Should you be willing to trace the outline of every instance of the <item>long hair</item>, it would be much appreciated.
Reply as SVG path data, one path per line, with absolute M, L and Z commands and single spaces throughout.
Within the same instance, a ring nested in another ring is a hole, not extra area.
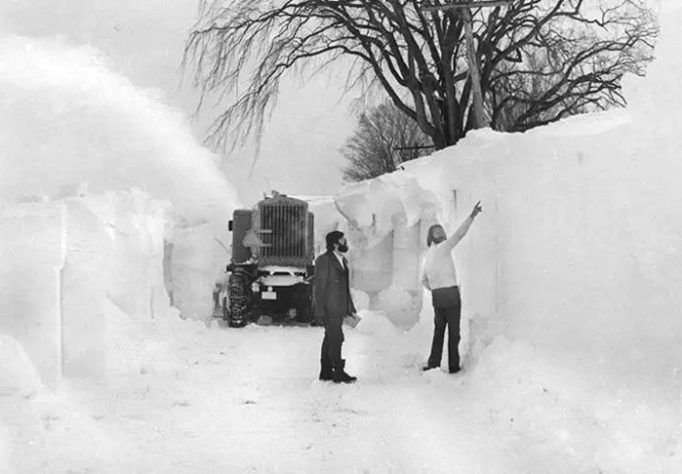
M 436 228 L 441 228 L 442 230 L 442 226 L 439 224 L 435 224 L 430 226 L 427 232 L 427 237 L 426 244 L 427 242 L 427 247 L 430 247 L 435 241 L 433 234 Z

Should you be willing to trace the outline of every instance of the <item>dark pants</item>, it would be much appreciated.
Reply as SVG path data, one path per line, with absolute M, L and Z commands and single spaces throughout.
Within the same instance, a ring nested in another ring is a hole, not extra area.
M 442 355 L 445 331 L 448 329 L 448 362 L 450 371 L 458 371 L 460 362 L 458 348 L 460 336 L 461 301 L 459 287 L 455 287 L 436 289 L 432 293 L 435 316 L 435 327 L 430 356 L 428 362 L 428 367 L 436 367 L 440 366 Z
M 323 367 L 328 366 L 339 369 L 343 368 L 341 352 L 342 345 L 344 338 L 342 327 L 343 321 L 343 317 L 334 317 L 332 318 L 326 318 L 324 322 L 325 329 L 325 333 L 321 349 L 321 360 Z

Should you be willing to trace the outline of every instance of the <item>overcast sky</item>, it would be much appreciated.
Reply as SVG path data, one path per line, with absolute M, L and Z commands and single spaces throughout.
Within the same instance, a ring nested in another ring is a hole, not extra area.
M 75 45 L 91 45 L 105 54 L 114 70 L 126 76 L 136 85 L 160 90 L 166 102 L 182 109 L 190 116 L 196 104 L 196 92 L 188 87 L 180 88 L 180 63 L 186 34 L 196 18 L 198 0 L 32 0 L 1 0 L 0 5 L 0 28 L 2 32 L 34 37 L 60 37 Z M 229 180 L 237 187 L 245 203 L 250 203 L 264 192 L 273 189 L 292 194 L 333 194 L 341 183 L 339 168 L 344 165 L 338 149 L 353 129 L 355 123 L 348 106 L 349 100 L 341 101 L 339 86 L 326 76 L 304 85 L 292 81 L 286 86 L 263 139 L 259 159 L 249 180 L 254 153 L 253 145 L 223 156 L 223 167 Z M 209 114 L 202 114 L 193 126 L 197 138 L 202 141 Z
M 198 0 L 0 0 L 0 30 L 33 37 L 59 36 L 76 45 L 91 45 L 104 53 L 109 59 L 113 69 L 126 76 L 136 85 L 161 90 L 168 103 L 183 109 L 190 117 L 196 104 L 196 91 L 188 87 L 180 90 L 180 63 L 186 35 L 196 18 Z M 341 183 L 340 170 L 344 163 L 338 150 L 355 126 L 348 99 L 340 102 L 340 86 L 333 75 L 331 79 L 320 77 L 310 84 L 289 83 L 280 97 L 277 108 L 263 138 L 260 156 L 249 179 L 254 155 L 254 147 L 250 146 L 222 157 L 224 173 L 236 187 L 245 203 L 252 203 L 264 192 L 273 189 L 292 194 L 334 194 Z M 203 140 L 210 114 L 204 112 L 192 126 L 197 138 Z M 659 0 L 651 0 L 655 6 Z

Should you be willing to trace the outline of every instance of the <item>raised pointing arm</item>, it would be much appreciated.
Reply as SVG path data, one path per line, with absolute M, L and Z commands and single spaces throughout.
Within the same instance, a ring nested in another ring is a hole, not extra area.
M 455 247 L 459 242 L 467 233 L 473 222 L 475 217 L 479 214 L 482 210 L 481 202 L 479 200 L 475 205 L 469 216 L 465 219 L 455 232 L 449 237 L 445 240 L 445 245 L 451 249 Z

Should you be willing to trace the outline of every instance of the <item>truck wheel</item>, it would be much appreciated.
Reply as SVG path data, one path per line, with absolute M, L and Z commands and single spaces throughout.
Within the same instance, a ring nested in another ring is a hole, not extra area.
M 230 327 L 244 327 L 247 323 L 248 309 L 250 296 L 249 287 L 249 282 L 247 276 L 241 272 L 234 272 L 229 276 L 228 283 L 229 290 L 228 323 Z

